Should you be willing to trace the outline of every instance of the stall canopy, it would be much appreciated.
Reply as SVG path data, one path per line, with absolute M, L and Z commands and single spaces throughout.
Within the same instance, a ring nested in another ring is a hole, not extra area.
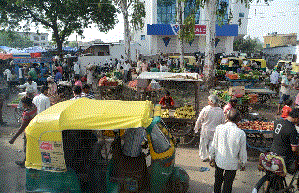
M 25 131 L 27 139 L 26 168 L 42 169 L 42 159 L 39 144 L 42 142 L 62 142 L 62 136 L 61 132 L 64 130 L 108 130 L 147 127 L 150 125 L 153 119 L 153 104 L 149 101 L 124 101 L 94 100 L 83 98 L 80 99 L 64 101 L 53 106 L 39 114 L 31 121 Z
M 161 72 L 143 72 L 136 78 L 139 79 L 143 79 L 152 80 L 150 79 L 159 80 L 163 80 L 180 81 L 203 81 L 199 78 L 199 74 L 197 73 L 179 73 Z
M 12 59 L 13 57 L 13 55 L 11 54 L 0 53 L 0 59 L 3 60 Z

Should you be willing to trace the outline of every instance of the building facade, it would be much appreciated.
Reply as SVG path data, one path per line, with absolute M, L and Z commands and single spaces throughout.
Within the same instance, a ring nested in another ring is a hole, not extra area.
M 35 46 L 39 46 L 44 47 L 42 46 L 47 46 L 49 45 L 49 41 L 48 38 L 49 34 L 47 33 L 42 33 L 26 32 L 19 32 L 20 35 L 24 37 L 28 37 L 32 42 L 33 40 L 33 45 Z
M 282 47 L 283 46 L 293 46 L 297 44 L 297 33 L 283 34 L 272 33 L 265 36 L 264 37 L 264 48 Z
M 162 53 L 167 54 L 179 54 L 179 42 L 178 35 L 179 27 L 177 24 L 176 13 L 178 0 L 151 0 L 145 1 L 146 15 L 144 28 L 133 33 L 134 41 L 139 43 L 141 46 L 140 54 L 147 56 L 154 55 Z M 220 0 L 227 5 L 227 12 L 224 17 L 219 19 L 216 26 L 216 52 L 219 53 L 231 54 L 233 51 L 233 42 L 236 37 L 246 35 L 247 30 L 248 16 L 249 10 L 240 1 L 234 0 Z M 192 54 L 196 52 L 205 52 L 205 47 L 206 43 L 205 39 L 206 35 L 206 12 L 204 8 L 200 8 L 195 14 L 195 38 L 193 41 L 184 43 L 185 54 Z M 183 18 L 188 17 L 195 5 L 195 0 L 187 0 L 186 6 L 183 9 Z

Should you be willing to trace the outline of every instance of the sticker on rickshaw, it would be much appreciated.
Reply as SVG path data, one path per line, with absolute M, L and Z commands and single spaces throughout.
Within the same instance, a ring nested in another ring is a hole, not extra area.
M 63 146 L 62 142 L 45 141 L 41 141 L 40 143 L 39 141 L 39 148 L 41 153 L 42 161 L 42 166 L 43 170 L 50 171 L 64 171 L 66 170 L 66 166 L 64 158 Z

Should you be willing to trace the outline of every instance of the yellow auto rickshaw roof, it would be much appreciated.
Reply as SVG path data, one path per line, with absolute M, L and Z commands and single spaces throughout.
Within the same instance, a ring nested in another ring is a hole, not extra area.
M 80 98 L 82 99 L 70 100 L 59 103 L 51 107 L 39 114 L 33 119 L 25 130 L 26 134 L 34 137 L 39 138 L 41 134 L 45 132 L 69 130 L 80 130 L 84 129 L 89 130 L 106 130 L 123 129 L 144 127 L 148 127 L 152 121 L 153 105 L 150 101 L 129 101 L 107 100 L 93 100 L 85 98 Z

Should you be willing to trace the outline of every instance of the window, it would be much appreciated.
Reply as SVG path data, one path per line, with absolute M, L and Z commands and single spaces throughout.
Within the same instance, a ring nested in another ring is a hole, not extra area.
M 145 40 L 145 35 L 141 35 L 141 40 Z
M 158 0 L 157 3 L 157 23 L 160 24 L 175 24 L 176 22 L 176 0 Z
M 41 36 L 41 40 L 45 40 L 45 36 Z
M 39 41 L 39 37 L 38 36 L 34 36 L 34 40 L 37 41 Z
M 165 135 L 161 130 L 164 127 L 160 124 L 156 124 L 153 129 L 151 135 L 151 139 L 154 151 L 157 153 L 162 153 L 168 150 L 171 146 L 169 141 Z
M 185 20 L 190 14 L 194 13 L 195 15 L 195 23 L 198 24 L 199 24 L 200 18 L 200 8 L 196 6 L 196 0 L 187 0 L 186 3 L 184 10 L 184 14 Z
M 243 13 L 239 13 L 239 17 L 242 18 L 244 18 L 245 14 Z

